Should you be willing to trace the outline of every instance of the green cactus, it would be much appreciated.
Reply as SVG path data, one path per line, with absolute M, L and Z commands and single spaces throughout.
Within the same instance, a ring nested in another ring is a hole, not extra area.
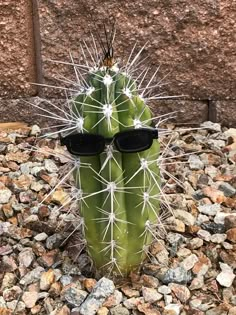
M 157 161 L 159 153 L 159 142 L 155 139 L 150 149 L 136 153 L 119 153 L 112 144 L 106 146 L 105 152 L 95 156 L 80 156 L 80 163 L 74 172 L 75 183 L 80 193 L 79 203 L 80 213 L 83 219 L 84 231 L 88 251 L 97 268 L 103 272 L 109 270 L 114 274 L 126 275 L 131 271 L 140 266 L 145 257 L 146 250 L 153 237 L 153 229 L 158 221 L 160 187 L 159 172 Z M 116 65 L 104 66 L 104 61 L 102 66 L 89 72 L 85 84 L 85 88 L 76 97 L 72 98 L 72 113 L 77 121 L 77 133 L 99 134 L 107 138 L 111 138 L 119 132 L 139 128 L 151 128 L 152 120 L 152 114 L 143 97 L 139 92 L 136 81 L 126 72 L 118 69 Z
M 76 81 L 71 88 L 61 88 L 66 90 L 67 102 L 65 110 L 49 102 L 54 108 L 58 109 L 59 115 L 37 105 L 33 106 L 42 110 L 44 116 L 60 122 L 61 130 L 52 132 L 47 135 L 62 134 L 62 143 L 67 145 L 68 150 L 72 153 L 72 170 L 58 183 L 57 187 L 67 179 L 72 172 L 75 180 L 76 192 L 72 199 L 76 197 L 79 207 L 82 228 L 87 246 L 87 250 L 97 269 L 104 273 L 108 271 L 113 275 L 127 275 L 131 271 L 137 269 L 146 257 L 147 251 L 160 225 L 159 211 L 160 207 L 160 199 L 165 198 L 160 188 L 159 157 L 160 146 L 157 139 L 153 139 L 152 145 L 146 150 L 134 153 L 121 153 L 113 142 L 107 144 L 101 154 L 90 156 L 77 156 L 70 148 L 68 137 L 84 134 L 98 135 L 111 139 L 118 134 L 131 130 L 140 131 L 142 129 L 155 130 L 152 126 L 154 118 L 147 104 L 149 100 L 159 98 L 159 96 L 150 96 L 151 89 L 157 86 L 152 84 L 157 71 L 152 76 L 147 85 L 143 88 L 143 83 L 149 69 L 145 69 L 136 76 L 134 74 L 142 49 L 132 59 L 133 49 L 125 66 L 119 68 L 112 57 L 112 43 L 114 37 L 112 33 L 106 49 L 102 44 L 103 57 L 99 56 L 97 47 L 93 38 L 93 52 L 85 42 L 85 48 L 91 58 L 92 66 L 87 60 L 84 66 L 76 64 L 71 55 L 71 63 L 76 75 Z M 50 128 L 57 128 L 58 124 Z M 79 148 L 79 143 L 74 144 Z

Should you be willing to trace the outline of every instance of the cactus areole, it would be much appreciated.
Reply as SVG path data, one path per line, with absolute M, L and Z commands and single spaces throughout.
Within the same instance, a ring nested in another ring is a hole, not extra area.
M 152 115 L 139 84 L 142 79 L 142 74 L 133 78 L 131 74 L 132 62 L 128 62 L 125 67 L 118 68 L 107 51 L 106 57 L 95 67 L 90 67 L 83 82 L 83 88 L 71 98 L 71 113 L 73 120 L 77 122 L 76 129 L 66 135 L 62 140 L 78 162 L 77 166 L 73 174 L 78 191 L 78 197 L 80 213 L 83 221 L 83 232 L 86 240 L 87 250 L 95 265 L 102 273 L 125 276 L 131 271 L 137 269 L 146 257 L 147 249 L 153 239 L 153 229 L 157 228 L 160 194 L 159 170 L 157 161 L 159 154 L 159 143 L 157 139 L 157 132 L 152 126 Z

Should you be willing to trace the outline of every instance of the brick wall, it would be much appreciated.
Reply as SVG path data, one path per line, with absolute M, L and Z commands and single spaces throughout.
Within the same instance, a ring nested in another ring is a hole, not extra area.
M 30 83 L 58 84 L 55 79 L 58 73 L 68 77 L 72 75 L 70 67 L 60 64 L 56 65 L 47 60 L 51 59 L 69 61 L 69 49 L 79 59 L 81 54 L 79 43 L 82 39 L 88 38 L 90 30 L 99 32 L 99 25 L 109 16 L 116 17 L 117 34 L 114 47 L 116 58 L 127 58 L 136 41 L 138 48 L 148 42 L 142 54 L 143 62 L 143 67 L 148 66 L 152 68 L 161 65 L 158 74 L 160 79 L 166 76 L 164 88 L 167 95 L 184 95 L 176 99 L 155 101 L 152 105 L 153 110 L 158 114 L 162 114 L 172 111 L 178 110 L 176 122 L 195 124 L 206 120 L 210 120 L 230 126 L 236 126 L 236 4 L 228 0 L 183 1 L 175 0 L 139 0 L 135 1 L 119 0 L 76 0 L 0 0 L 0 121 L 24 121 L 43 125 L 48 123 L 47 117 L 37 117 L 37 110 L 25 102 L 38 103 L 38 96 L 49 99 L 58 104 L 62 103 L 64 96 L 59 90 L 34 85 Z

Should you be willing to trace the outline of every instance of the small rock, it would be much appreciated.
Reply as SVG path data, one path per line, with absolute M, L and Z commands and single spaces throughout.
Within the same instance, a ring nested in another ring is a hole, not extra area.
M 178 304 L 168 304 L 168 305 L 164 307 L 164 310 L 163 315 L 178 315 L 180 314 L 181 306 Z
M 207 231 L 213 234 L 220 234 L 225 233 L 225 225 L 221 224 L 218 224 L 214 222 L 207 222 L 209 223 L 205 223 L 201 225 L 202 228 Z
M 236 213 L 230 213 L 221 212 L 217 213 L 217 214 L 214 219 L 214 222 L 218 224 L 224 224 L 226 217 L 231 216 L 235 216 L 236 219 Z
M 97 282 L 95 279 L 91 278 L 86 278 L 85 280 L 84 278 L 83 284 L 85 288 L 88 292 L 91 292 L 95 286 Z
M 195 220 L 194 216 L 190 213 L 186 211 L 182 210 L 175 210 L 173 211 L 176 218 L 182 221 L 188 226 L 190 225 L 194 225 L 195 221 Z
M 197 261 L 198 263 L 198 257 L 194 254 L 192 254 L 186 258 L 182 261 L 180 265 L 184 268 L 186 269 L 184 270 L 191 270 L 195 264 Z
M 50 287 L 53 282 L 54 282 L 55 276 L 53 269 L 49 269 L 47 272 L 43 272 L 41 275 L 40 280 L 40 289 L 44 291 L 47 291 Z
M 165 306 L 166 305 L 171 304 L 173 300 L 172 296 L 170 295 L 164 295 Z
M 166 273 L 164 275 L 162 279 L 161 279 L 164 284 L 175 283 L 181 284 L 183 283 L 185 284 L 191 280 L 191 276 L 190 275 L 187 271 L 186 269 L 181 266 L 173 269 L 168 269 Z
M 202 300 L 198 298 L 194 298 L 189 301 L 189 306 L 190 304 L 191 309 L 198 309 L 201 304 L 202 304 Z
M 150 305 L 150 303 L 142 303 L 144 304 L 139 304 L 137 307 L 138 311 L 140 311 L 140 312 L 145 314 L 146 315 L 161 315 L 157 308 L 154 306 Z
M 108 297 L 103 304 L 103 306 L 107 307 L 109 308 L 114 307 L 118 305 L 122 302 L 123 298 L 123 296 L 121 292 L 117 290 L 115 290 L 113 294 Z
M 189 166 L 191 170 L 200 170 L 204 168 L 204 164 L 200 159 L 198 155 L 193 154 L 191 155 L 190 156 L 188 160 Z
M 41 130 L 39 126 L 37 125 L 33 125 L 31 128 L 30 135 L 32 136 L 36 136 L 40 134 L 41 132 Z
M 203 240 L 200 238 L 196 237 L 196 238 L 191 239 L 189 243 L 191 248 L 193 249 L 197 249 L 203 246 Z
M 35 180 L 33 183 L 32 181 L 30 188 L 34 191 L 39 192 L 42 188 L 43 190 L 44 185 L 42 184 L 38 181 L 36 182 Z
M 140 296 L 139 291 L 131 288 L 128 286 L 123 286 L 122 288 L 121 286 L 121 290 L 127 297 L 131 298 L 132 297 L 136 297 Z
M 1 289 L 9 288 L 13 287 L 17 280 L 16 275 L 13 273 L 6 272 L 2 280 L 2 281 Z
M 71 313 L 69 308 L 65 305 L 55 314 L 58 315 L 70 315 Z
M 153 288 L 157 288 L 159 285 L 159 280 L 155 277 L 148 275 L 143 274 L 142 276 L 141 274 L 140 280 L 143 284 L 144 286 Z
M 61 296 L 62 300 L 66 300 L 71 306 L 76 307 L 81 305 L 86 298 L 88 294 L 86 291 L 82 290 L 80 285 L 77 281 L 77 283 L 73 283 L 68 285 L 62 289 L 61 294 Z M 87 314 L 89 314 L 88 312 Z
M 232 228 L 228 230 L 226 234 L 227 234 L 227 239 L 233 243 L 236 243 L 236 227 L 234 228 Z
M 0 182 L 0 204 L 4 204 L 9 202 L 10 196 L 11 198 L 12 193 L 5 185 Z
M 229 310 L 228 314 L 226 315 L 236 315 L 236 305 L 235 307 L 231 307 Z
M 81 315 L 94 314 L 96 314 L 97 310 L 101 307 L 107 297 L 111 295 L 115 290 L 115 288 L 114 283 L 110 280 L 104 277 L 98 281 L 93 290 L 90 294 L 86 300 L 81 306 L 79 311 Z
M 14 310 L 15 314 L 17 312 L 19 312 L 19 313 L 25 310 L 25 306 L 24 302 L 16 300 L 14 300 L 10 302 L 7 302 L 7 307 L 12 310 Z
M 189 290 L 186 286 L 174 283 L 173 283 L 169 284 L 169 286 L 170 288 L 175 295 L 181 302 L 186 303 L 190 297 L 190 295 L 191 295 Z
M 121 306 L 119 306 L 119 305 L 115 307 L 110 309 L 110 314 L 113 315 L 127 315 L 131 314 L 129 312 L 125 307 Z
M 152 288 L 142 287 L 142 294 L 144 298 L 145 302 L 152 303 L 153 303 L 162 299 L 162 294 L 158 293 L 156 289 Z
M 70 275 L 64 275 L 60 278 L 60 282 L 61 282 L 63 286 L 65 286 L 71 283 L 73 279 Z
M 30 309 L 35 306 L 36 302 L 38 298 L 38 293 L 36 292 L 31 292 L 25 291 L 27 292 L 24 292 L 22 296 L 22 300 L 25 304 L 26 308 L 30 308 Z
M 38 234 L 33 238 L 37 241 L 43 241 L 47 239 L 48 237 L 49 236 L 45 233 L 43 232 Z
M 109 311 L 106 307 L 102 307 L 98 309 L 97 314 L 98 315 L 108 315 Z M 113 313 L 113 315 L 119 315 L 124 315 L 122 314 L 123 313 L 119 314 L 119 311 L 118 310 L 118 314 L 117 313 Z M 110 311 L 112 315 L 112 308 Z
M 221 209 L 221 208 L 220 204 L 216 204 L 217 203 L 213 204 L 209 204 L 198 206 L 198 210 L 202 213 L 207 214 L 205 215 L 215 216 Z
M 230 183 L 224 182 L 220 184 L 218 188 L 218 189 L 222 191 L 226 197 L 231 197 L 235 195 L 236 193 L 236 189 L 229 184 Z
M 20 296 L 22 292 L 22 289 L 18 286 L 14 286 L 8 289 L 5 289 L 3 292 L 3 297 L 5 301 L 8 301 L 17 300 Z M 1 306 L 1 301 L 0 303 L 0 308 Z M 0 313 L 1 315 L 1 311 Z
M 31 271 L 26 274 L 20 281 L 20 284 L 24 285 L 28 285 L 38 280 L 39 280 L 41 275 L 44 270 L 45 269 L 39 266 L 37 267 Z
M 207 186 L 202 189 L 203 194 L 208 197 L 212 200 L 212 202 L 221 204 L 222 203 L 225 201 L 226 197 L 225 197 L 223 192 L 213 187 Z
M 235 276 L 231 267 L 224 263 L 219 262 L 220 266 L 220 267 L 222 271 L 219 273 L 216 279 L 219 283 L 221 285 L 225 287 L 230 287 L 232 284 L 235 277 Z
M 221 125 L 218 123 L 214 123 L 210 121 L 206 121 L 204 122 L 199 126 L 206 129 L 207 129 L 211 131 L 217 132 L 221 132 Z
M 163 285 L 158 288 L 158 292 L 164 295 L 170 294 L 171 293 L 171 289 L 167 286 L 165 285 Z
M 50 173 L 56 173 L 58 171 L 58 167 L 57 166 L 53 161 L 49 159 L 45 159 L 45 169 Z
M 133 297 L 131 298 L 130 298 L 126 300 L 123 302 L 124 306 L 128 309 L 137 309 L 137 307 L 139 304 L 143 304 L 144 302 L 144 298 L 142 297 L 136 297 L 138 298 Z
M 65 236 L 61 233 L 56 233 L 52 235 L 47 238 L 46 245 L 47 248 L 50 249 L 58 248 L 62 243 L 65 238 Z
M 208 242 L 210 241 L 211 235 L 209 232 L 204 230 L 200 229 L 197 233 L 198 236 L 202 239 Z
M 204 284 L 204 280 L 203 276 L 199 276 L 199 277 L 193 279 L 190 285 L 189 289 L 192 290 L 200 289 L 202 288 Z
M 211 236 L 211 242 L 219 244 L 224 242 L 227 236 L 226 234 L 214 234 L 212 235 Z
M 230 215 L 225 217 L 224 223 L 226 228 L 226 230 L 228 230 L 232 228 L 236 228 L 236 213 L 233 214 L 235 215 Z
M 32 248 L 24 248 L 19 254 L 18 258 L 19 262 L 19 264 L 25 266 L 27 268 L 31 265 L 35 258 L 35 256 L 33 252 Z
M 177 256 L 183 258 L 188 256 L 191 255 L 191 250 L 188 250 L 190 249 L 183 247 L 185 248 L 180 248 L 176 254 Z

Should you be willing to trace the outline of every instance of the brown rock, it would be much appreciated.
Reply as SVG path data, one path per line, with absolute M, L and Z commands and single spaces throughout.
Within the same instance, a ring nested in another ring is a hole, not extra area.
M 146 315 L 161 315 L 161 314 L 158 309 L 153 306 L 152 306 L 148 303 L 142 303 L 144 304 L 139 304 L 137 307 L 140 312 L 145 314 Z
M 228 215 L 230 216 L 226 216 L 224 222 L 226 230 L 228 230 L 232 228 L 236 228 L 236 215 Z
M 38 314 L 40 311 L 42 307 L 43 306 L 36 304 L 38 305 L 36 305 L 31 309 L 31 313 L 34 314 Z
M 51 284 L 54 282 L 55 276 L 53 269 L 49 269 L 47 272 L 43 272 L 41 275 L 40 280 L 40 288 L 43 292 L 44 291 L 49 289 Z
M 58 249 L 53 249 L 55 250 L 52 250 L 44 254 L 40 257 L 40 263 L 41 263 L 46 267 L 50 267 L 56 262 L 58 255 L 59 252 Z
M 234 228 L 229 229 L 226 233 L 227 235 L 227 239 L 234 243 L 236 243 L 236 227 Z
M 3 212 L 7 219 L 8 218 L 9 218 L 13 216 L 14 214 L 14 212 L 10 203 L 6 204 L 5 203 L 2 207 Z
M 29 157 L 29 156 L 26 152 L 22 152 L 18 151 L 16 152 L 11 152 L 7 153 L 5 158 L 6 158 L 7 161 L 14 161 L 18 163 L 23 163 L 27 161 L 28 161 Z
M 0 314 L 3 315 L 13 315 L 13 311 L 11 309 L 0 307 Z
M 121 286 L 121 291 L 128 297 L 130 298 L 135 297 L 141 296 L 140 295 L 138 290 L 135 290 L 128 286 L 123 286 L 122 288 Z
M 49 290 L 50 296 L 54 296 L 53 297 L 59 296 L 62 288 L 62 286 L 60 282 L 56 282 L 52 283 L 52 284 Z
M 70 315 L 70 309 L 65 305 L 55 314 L 58 315 Z
M 91 278 L 87 278 L 83 280 L 83 284 L 85 288 L 88 292 L 91 292 L 96 284 L 97 282 L 95 279 Z
M 224 251 L 222 250 L 219 255 L 220 255 L 220 257 L 223 261 L 224 262 L 230 266 L 234 269 L 236 268 L 236 253 L 235 248 L 234 250 L 230 250 Z
M 20 190 L 20 191 L 29 189 L 30 185 L 32 181 L 32 176 L 26 175 L 22 174 L 24 175 L 21 175 L 17 178 L 12 180 L 13 185 L 15 189 Z
M 216 189 L 216 188 L 208 186 L 209 187 L 204 187 L 202 190 L 205 196 L 209 197 L 214 203 L 223 203 L 226 199 L 226 197 L 225 197 L 223 192 L 219 190 Z
M 186 286 L 174 283 L 171 283 L 169 286 L 171 290 L 172 290 L 175 295 L 181 302 L 186 303 L 190 297 L 190 295 L 191 295 L 189 290 Z
M 31 292 L 25 291 L 27 292 L 24 292 L 22 296 L 22 300 L 25 304 L 26 307 L 32 309 L 30 308 L 34 307 L 36 302 L 38 298 L 38 293 L 36 292 Z

